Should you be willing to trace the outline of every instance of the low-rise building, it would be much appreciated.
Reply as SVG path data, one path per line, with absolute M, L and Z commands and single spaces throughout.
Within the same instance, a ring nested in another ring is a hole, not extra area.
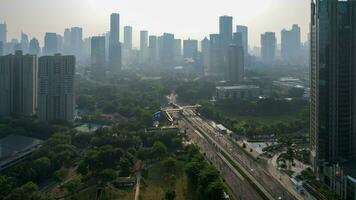
M 216 94 L 217 100 L 228 99 L 234 99 L 238 100 L 249 99 L 254 99 L 258 98 L 261 94 L 261 92 L 260 87 L 253 85 L 238 85 L 236 86 L 230 86 L 216 87 Z

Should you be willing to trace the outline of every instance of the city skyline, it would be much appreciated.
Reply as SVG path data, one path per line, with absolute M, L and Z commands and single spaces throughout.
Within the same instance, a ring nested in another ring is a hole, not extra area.
M 94 0 L 89 0 L 84 4 L 80 1 L 71 1 L 67 3 L 61 1 L 61 5 L 52 0 L 44 2 L 37 0 L 26 1 L 26 2 L 3 0 L 4 2 L 0 9 L 0 21 L 6 21 L 8 28 L 8 39 L 19 38 L 22 31 L 28 34 L 30 38 L 34 37 L 38 38 L 42 46 L 45 32 L 55 32 L 62 35 L 65 28 L 78 26 L 83 28 L 83 36 L 87 37 L 99 35 L 109 31 L 110 27 L 109 20 L 111 13 L 119 12 L 122 17 L 121 22 L 121 34 L 123 34 L 123 27 L 128 25 L 133 27 L 133 44 L 135 48 L 139 47 L 139 30 L 148 30 L 150 34 L 158 35 L 164 32 L 174 33 L 178 38 L 185 39 L 191 38 L 200 40 L 212 33 L 218 32 L 218 17 L 224 15 L 234 16 L 234 26 L 238 25 L 244 25 L 249 26 L 250 46 L 260 46 L 259 38 L 261 33 L 269 31 L 275 32 L 280 44 L 280 31 L 285 28 L 289 27 L 293 24 L 299 24 L 302 31 L 302 41 L 306 41 L 309 30 L 309 14 L 310 0 L 273 0 L 273 5 L 270 0 L 261 2 L 260 0 L 240 1 L 223 0 L 220 5 L 214 6 L 205 5 L 202 0 L 191 2 L 184 0 L 181 3 L 172 5 L 171 3 L 160 0 L 155 0 L 148 3 L 142 2 L 124 0 L 117 2 L 112 0 L 108 0 L 104 3 Z M 15 8 L 20 10 L 15 16 L 11 11 Z M 44 16 L 48 20 L 39 20 Z M 42 8 L 46 8 L 44 12 L 39 11 Z M 202 12 L 198 10 L 202 8 L 206 9 Z M 80 6 L 80 13 L 76 10 Z M 66 15 L 62 15 L 61 12 L 66 12 Z M 22 6 L 18 8 L 20 2 Z

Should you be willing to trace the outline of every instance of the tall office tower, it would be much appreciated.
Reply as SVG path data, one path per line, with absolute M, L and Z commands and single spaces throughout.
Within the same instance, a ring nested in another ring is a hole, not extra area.
M 31 39 L 29 46 L 29 54 L 39 56 L 41 52 L 41 51 L 38 40 L 36 38 L 32 38 L 34 39 Z
M 44 45 L 43 54 L 46 55 L 53 55 L 57 53 L 58 53 L 58 38 L 56 33 L 47 33 L 45 34 Z
M 105 37 L 103 36 L 98 36 L 96 37 L 92 37 L 91 40 L 91 64 L 94 75 L 104 74 L 105 72 L 106 57 L 105 52 L 106 47 L 105 46 Z
M 3 56 L 4 54 L 4 44 L 1 40 L 0 42 L 0 56 Z
M 2 25 L 0 22 L 0 42 L 4 42 L 2 43 L 5 44 L 7 43 L 7 27 L 6 23 L 2 23 Z
M 274 60 L 275 62 L 276 47 L 277 43 L 275 33 L 273 32 L 267 32 L 261 35 L 261 53 L 262 61 L 267 64 L 273 64 Z
M 227 70 L 226 77 L 228 81 L 234 82 L 236 82 L 234 83 L 243 81 L 244 77 L 244 50 L 242 46 L 232 45 L 229 46 L 229 47 L 227 59 Z
M 68 28 L 66 28 L 64 32 L 63 45 L 63 53 L 67 55 L 71 54 L 72 53 L 71 46 L 71 30 Z
M 195 40 L 187 39 L 189 40 L 184 40 L 183 43 L 183 57 L 186 58 L 193 58 L 195 60 L 197 58 L 198 50 L 198 42 L 199 41 Z
M 148 31 L 140 31 L 140 59 L 141 63 L 144 62 L 146 62 L 148 59 L 149 54 L 148 51 Z
M 118 13 L 114 13 L 112 14 L 111 15 L 111 20 L 110 24 L 111 24 L 110 28 L 109 57 L 109 64 L 111 68 L 113 71 L 121 69 L 121 59 L 122 57 L 121 53 L 120 34 L 120 16 Z
M 209 71 L 210 65 L 210 41 L 206 36 L 201 42 L 202 59 L 203 60 L 204 72 L 206 75 Z
M 175 43 L 174 34 L 166 33 L 165 32 L 162 38 L 161 37 L 161 42 L 159 42 L 159 46 L 160 46 L 159 52 L 160 58 L 162 63 L 168 65 L 172 64 L 174 62 L 175 54 L 174 56 L 175 50 Z
M 329 0 L 318 0 L 312 1 L 311 8 L 311 100 L 311 114 L 310 118 L 311 148 L 311 152 L 314 169 L 319 179 L 323 182 L 342 199 L 352 200 L 356 199 L 356 101 L 356 1 L 352 0 L 347 1 Z
M 180 39 L 174 39 L 174 59 L 177 63 L 178 62 L 182 60 L 182 40 Z
M 297 62 L 299 58 L 300 54 L 301 46 L 301 33 L 300 28 L 298 25 L 294 24 L 291 30 L 282 29 L 281 34 L 281 55 L 282 59 L 288 62 Z
M 31 116 L 35 114 L 36 105 L 37 101 L 36 96 L 37 98 L 37 61 L 36 56 L 30 55 L 23 55 L 21 51 L 16 51 L 15 55 L 9 55 L 0 57 L 0 116 L 18 115 Z
M 157 63 L 158 59 L 158 49 L 157 36 L 155 36 L 151 35 L 150 37 L 149 35 L 149 55 L 150 63 L 154 64 Z
M 82 28 L 78 27 L 72 27 L 70 31 L 70 40 L 71 54 L 74 55 L 75 55 L 77 61 L 81 60 L 82 51 L 83 45 L 83 32 Z
M 223 63 L 223 59 L 222 59 L 220 47 L 221 47 L 220 35 L 218 34 L 210 34 L 210 73 L 219 74 L 225 73 L 224 72 Z
M 233 17 L 229 16 L 221 16 L 219 19 L 219 32 L 220 38 L 221 50 L 223 54 L 223 58 L 224 57 L 227 55 L 227 51 L 232 41 L 233 29 Z
M 238 25 L 236 28 L 236 32 L 241 34 L 242 40 L 242 45 L 244 49 L 244 56 L 247 57 L 248 55 L 249 46 L 248 39 L 248 27 L 246 26 Z
M 71 122 L 74 118 L 74 109 L 75 105 L 74 86 L 75 62 L 75 56 L 63 56 L 60 54 L 56 54 L 53 56 L 46 56 L 39 58 L 38 81 L 38 116 L 41 121 L 67 121 Z
M 24 54 L 27 54 L 28 52 L 29 46 L 29 42 L 28 35 L 22 32 L 21 35 L 21 48 Z
M 245 48 L 243 46 L 243 37 L 241 32 L 235 32 L 233 35 L 233 39 L 232 44 L 237 46 Z
M 133 28 L 130 26 L 125 26 L 124 29 L 124 49 L 128 50 L 132 50 L 132 40 Z

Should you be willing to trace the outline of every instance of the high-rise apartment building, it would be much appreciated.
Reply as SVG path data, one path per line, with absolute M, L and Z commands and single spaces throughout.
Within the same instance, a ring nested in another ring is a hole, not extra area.
M 46 56 L 39 58 L 38 81 L 38 116 L 41 121 L 68 121 L 70 122 L 74 120 L 74 110 L 75 106 L 74 85 L 75 63 L 75 56 L 64 56 L 57 54 L 53 56 Z
M 244 51 L 242 46 L 232 45 L 230 45 L 229 48 L 227 58 L 227 70 L 226 77 L 228 81 L 235 82 L 242 82 L 244 78 Z
M 210 65 L 210 41 L 206 36 L 201 42 L 202 59 L 203 61 L 204 72 L 206 75 L 209 71 Z
M 220 38 L 221 50 L 226 53 L 232 41 L 233 29 L 233 17 L 229 16 L 221 16 L 219 19 L 219 32 Z
M 198 42 L 199 41 L 195 40 L 187 39 L 189 40 L 184 40 L 183 43 L 183 57 L 186 58 L 193 58 L 195 60 L 197 58 L 198 54 Z
M 58 38 L 56 33 L 46 33 L 45 36 L 44 42 L 43 55 L 53 55 L 57 53 L 58 53 Z
M 220 36 L 219 34 L 210 34 L 210 67 L 209 72 L 215 74 L 223 74 L 224 72 L 224 66 L 223 59 L 221 55 L 221 51 Z
M 72 27 L 70 30 L 70 49 L 71 55 L 73 55 L 75 56 L 77 61 L 81 60 L 83 47 L 83 32 L 82 28 L 78 27 Z
M 37 60 L 36 56 L 30 55 L 23 55 L 21 51 L 16 51 L 15 55 L 0 56 L 0 116 L 21 115 L 27 116 L 31 116 L 35 114 L 36 105 L 37 101 L 36 96 L 37 98 Z
M 174 39 L 174 59 L 177 63 L 178 62 L 182 60 L 182 40 L 180 39 Z
M 143 63 L 147 61 L 149 56 L 148 47 L 148 31 L 142 30 L 144 31 L 140 31 L 140 59 L 141 63 Z
M 285 29 L 281 31 L 281 56 L 284 61 L 291 62 L 298 62 L 301 52 L 301 33 L 300 28 L 298 25 L 294 24 L 291 30 L 287 30 Z
M 149 53 L 150 63 L 154 64 L 158 62 L 158 45 L 157 36 L 155 36 L 151 35 L 150 37 L 149 35 Z
M 117 13 L 112 13 L 110 19 L 110 32 L 109 51 L 109 63 L 111 70 L 115 71 L 121 69 L 122 60 L 122 56 L 120 38 L 120 15 Z
M 318 178 L 342 199 L 349 200 L 356 200 L 356 194 L 356 96 L 356 1 L 350 0 L 346 1 L 332 0 L 313 0 L 311 6 L 311 34 L 310 38 L 311 42 L 311 113 L 310 118 L 311 148 L 312 162 Z
M 125 26 L 124 29 L 124 49 L 128 50 L 132 50 L 132 40 L 133 28 L 130 26 Z
M 272 64 L 275 60 L 276 48 L 277 44 L 276 37 L 274 32 L 267 32 L 261 35 L 261 57 L 263 62 L 267 64 Z
M 92 67 L 98 67 L 102 68 L 103 71 L 106 62 L 105 49 L 106 49 L 105 44 L 105 38 L 106 37 L 102 36 L 91 37 L 91 63 Z
M 248 27 L 246 26 L 238 25 L 236 28 L 236 32 L 241 34 L 242 44 L 242 46 L 244 50 L 244 56 L 247 57 L 248 55 L 249 48 L 248 35 Z
M 158 42 L 159 46 L 159 52 L 160 60 L 163 64 L 167 64 L 168 65 L 173 63 L 175 58 L 175 41 L 174 34 L 167 33 L 163 33 L 165 34 L 161 37 L 160 37 Z

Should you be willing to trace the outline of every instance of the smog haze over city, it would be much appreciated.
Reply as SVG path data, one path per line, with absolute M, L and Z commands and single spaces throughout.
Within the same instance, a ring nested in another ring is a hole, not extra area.
M 116 0 L 0 0 L 0 200 L 244 200 L 356 200 L 356 0 Z

